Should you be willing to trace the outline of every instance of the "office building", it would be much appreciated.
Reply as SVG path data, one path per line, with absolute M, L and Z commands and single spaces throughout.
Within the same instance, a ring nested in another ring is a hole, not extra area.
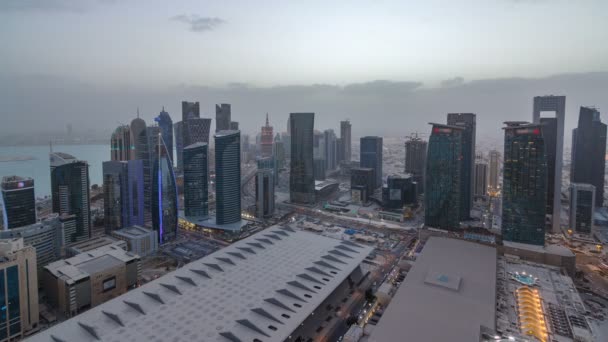
M 99 305 L 124 293 L 129 289 L 137 286 L 141 270 L 140 257 L 124 250 L 120 247 L 109 245 L 82 253 L 68 259 L 60 260 L 46 266 L 44 269 L 42 285 L 49 304 L 63 317 L 70 317 Z M 73 339 L 76 341 L 88 341 L 83 337 Z
M 458 126 L 463 128 L 462 135 L 463 142 L 462 143 L 461 181 L 460 182 L 461 190 L 460 194 L 461 198 L 460 203 L 460 220 L 466 220 L 470 218 L 470 211 L 472 206 L 474 189 L 475 156 L 476 130 L 476 115 L 472 113 L 451 113 L 447 115 L 447 124 L 453 126 Z
M 66 244 L 68 244 L 87 239 L 91 236 L 91 227 L 89 181 L 89 170 L 87 162 L 78 160 L 74 157 L 65 153 L 56 152 L 50 154 L 51 180 L 51 185 L 53 212 L 63 215 L 75 215 L 75 230 L 70 233 L 66 232 L 65 239 Z
M 206 341 L 283 341 L 287 340 L 300 341 L 310 338 L 317 340 L 329 333 L 328 328 L 318 330 L 327 317 L 328 309 L 343 305 L 342 300 L 350 295 L 351 291 L 364 292 L 369 283 L 364 275 L 361 264 L 373 249 L 350 241 L 342 241 L 286 227 L 274 226 L 241 240 L 128 292 L 116 299 L 92 308 L 76 317 L 54 326 L 34 336 L 30 342 L 51 342 L 58 339 L 66 341 L 116 341 L 148 342 L 152 339 Z M 218 310 L 210 310 L 211 305 L 216 305 Z
M 145 225 L 144 192 L 144 170 L 143 166 L 144 164 L 142 160 L 130 160 L 127 164 L 128 177 L 127 182 L 128 189 L 127 193 L 128 197 L 128 210 L 127 214 L 128 220 L 128 225 Z
M 112 231 L 129 225 L 129 218 L 128 214 L 129 210 L 128 181 L 128 163 L 123 161 L 108 161 L 102 163 L 103 181 L 104 211 L 104 223 L 106 235 Z
M 208 186 L 209 182 L 208 161 L 208 144 L 200 142 L 185 148 L 183 153 L 184 161 L 184 167 L 183 171 L 184 177 L 184 211 L 186 217 L 197 217 L 199 218 L 208 217 Z
M 286 153 L 285 152 L 285 146 L 278 133 L 277 133 L 275 138 L 274 140 L 273 153 L 275 160 L 277 164 L 277 170 L 281 170 L 285 168 Z M 276 176 L 277 180 L 278 180 L 278 172 Z
M 36 223 L 36 208 L 35 201 L 34 180 L 31 178 L 26 178 L 18 176 L 7 176 L 2 178 L 0 186 L 2 199 L 3 226 L 5 230 L 28 225 Z
M 571 178 L 571 182 L 590 184 L 594 186 L 596 191 L 595 196 L 595 205 L 602 208 L 604 201 L 604 187 L 605 165 L 607 126 L 601 122 L 600 113 L 596 108 L 586 107 L 581 107 L 579 115 L 578 127 L 573 130 L 572 139 Z
M 315 158 L 313 162 L 313 173 L 315 181 L 322 181 L 326 179 L 326 173 L 327 167 L 326 160 L 321 158 Z
M 547 174 L 547 182 L 548 182 L 546 203 L 546 211 L 550 218 L 551 231 L 558 234 L 561 230 L 560 218 L 561 216 L 561 189 L 562 179 L 563 157 L 564 124 L 565 116 L 565 108 L 566 96 L 550 96 L 540 96 L 534 97 L 533 106 L 533 122 L 536 124 L 541 124 L 542 135 L 546 152 Z M 554 112 L 556 117 L 545 117 L 541 118 L 541 112 Z
M 181 173 L 183 163 L 182 159 L 182 155 L 184 146 L 183 141 L 183 123 L 184 122 L 180 121 L 174 124 L 175 145 L 176 159 L 175 157 L 176 163 L 176 167 L 179 173 L 180 171 Z
M 382 137 L 370 136 L 360 138 L 360 166 L 364 168 L 370 168 L 374 169 L 374 177 L 375 181 L 374 185 L 374 189 L 381 187 L 383 183 L 383 170 L 382 166 L 383 162 L 382 156 L 383 148 L 383 141 Z
M 143 214 L 144 220 L 144 224 L 148 226 L 152 225 L 152 215 L 151 208 L 152 200 L 151 196 L 152 186 L 152 174 L 149 143 L 148 132 L 145 121 L 138 117 L 131 121 L 131 140 L 134 147 L 132 155 L 132 159 L 142 161 L 143 175 L 143 196 L 144 210 Z
M 216 133 L 220 131 L 230 130 L 231 114 L 231 104 L 225 104 L 217 105 L 216 103 Z
M 451 126 L 439 124 L 432 124 L 432 129 L 428 144 L 425 181 L 425 225 L 432 227 L 451 230 L 460 228 L 461 201 L 464 199 L 461 195 L 462 187 L 460 183 L 462 179 L 461 175 L 462 149 L 463 140 L 462 136 L 464 128 L 460 126 Z
M 500 152 L 496 150 L 491 150 L 489 153 L 489 167 L 488 184 L 489 188 L 495 191 L 499 189 L 500 185 L 499 181 L 500 177 L 499 178 L 501 168 L 500 163 Z
M 126 243 L 128 251 L 142 257 L 154 254 L 158 249 L 158 235 L 156 231 L 139 226 L 133 226 L 114 231 L 111 234 L 112 237 Z
M 474 193 L 474 197 L 484 199 L 487 195 L 488 181 L 488 165 L 482 158 L 478 158 L 475 164 L 475 172 Z
M 414 180 L 418 186 L 418 192 L 422 193 L 424 192 L 426 160 L 427 150 L 427 142 L 419 138 L 416 133 L 405 142 L 405 172 L 413 175 Z
M 352 157 L 352 141 L 351 132 L 352 126 L 349 120 L 345 120 L 340 122 L 340 139 L 341 143 L 339 145 L 341 151 L 342 159 L 338 161 L 343 161 L 350 162 Z
M 169 158 L 167 149 L 161 136 L 159 135 L 154 155 L 152 191 L 152 228 L 158 232 L 159 243 L 161 244 L 168 241 L 173 240 L 177 237 L 178 215 L 178 200 L 176 180 L 172 164 Z
M 311 204 L 315 202 L 314 181 L 313 141 L 314 127 L 314 113 L 291 113 L 289 118 L 290 134 L 291 163 L 290 168 L 290 203 Z
M 364 193 L 357 194 L 361 201 L 362 203 L 366 203 L 368 201 L 369 197 L 373 195 L 375 190 L 375 173 L 373 168 L 353 168 L 350 173 L 351 189 L 351 198 L 353 189 L 360 192 L 363 186 Z
M 416 204 L 416 185 L 411 175 L 406 175 L 392 174 L 387 177 L 387 186 L 383 188 L 383 207 L 390 209 L 400 209 L 407 205 Z
M 230 130 L 239 130 L 239 123 L 235 121 L 231 121 L 230 124 Z
M 200 103 L 198 102 L 194 102 L 182 101 L 182 122 L 184 122 L 190 119 L 199 118 L 200 118 Z
M 268 157 L 272 156 L 273 138 L 274 137 L 273 132 L 273 127 L 269 123 L 268 113 L 266 116 L 266 122 L 265 126 L 262 126 L 261 129 L 260 153 L 262 157 Z
M 596 188 L 592 184 L 575 183 L 571 183 L 570 188 L 570 204 L 569 229 L 573 230 L 579 233 L 584 233 L 589 234 L 593 232 L 594 224 L 594 220 Z
M 505 134 L 502 197 L 502 240 L 544 246 L 546 201 L 547 195 L 547 161 L 543 136 L 542 125 L 519 122 L 507 122 L 504 128 Z
M 124 161 L 132 159 L 132 147 L 130 127 L 129 125 L 121 125 L 114 131 L 111 137 L 111 147 L 110 145 L 111 153 L 111 161 Z
M 337 137 L 332 129 L 328 129 L 323 132 L 324 148 L 324 158 L 322 158 L 326 160 L 326 170 L 330 171 L 336 169 L 338 164 L 337 157 Z
M 258 161 L 258 169 L 256 173 L 255 178 L 256 217 L 261 218 L 267 218 L 273 215 L 275 207 L 275 183 L 274 179 L 275 175 L 275 162 L 273 158 L 265 158 Z
M 0 330 L 0 341 L 16 341 L 38 329 L 39 316 L 38 297 L 38 278 L 36 270 L 36 252 L 34 247 L 24 245 L 23 239 L 0 240 L 0 283 L 2 291 L 0 298 L 1 313 Z
M 165 111 L 164 106 L 158 117 L 155 118 L 155 122 L 157 122 L 164 141 L 168 152 L 172 165 L 175 161 L 173 154 L 174 149 L 173 142 L 174 141 L 173 134 L 173 122 L 168 112 Z
M 220 225 L 235 223 L 241 221 L 241 191 L 240 146 L 240 131 L 220 131 L 215 134 L 215 162 L 216 184 L 216 223 Z

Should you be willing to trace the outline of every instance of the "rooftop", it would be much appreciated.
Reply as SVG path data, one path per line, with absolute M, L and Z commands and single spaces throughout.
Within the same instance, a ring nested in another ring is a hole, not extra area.
M 108 342 L 137 341 L 167 341 L 184 340 L 218 342 L 284 341 L 302 323 L 365 258 L 373 250 L 368 247 L 284 227 L 274 226 L 251 236 L 183 267 L 62 323 L 31 337 L 28 341 L 80 341 L 84 342 L 100 340 Z
M 112 234 L 120 235 L 125 237 L 132 238 L 149 235 L 153 231 L 150 229 L 139 226 L 135 225 L 137 226 L 133 226 L 113 231 Z
M 419 342 L 454 341 L 479 341 L 481 326 L 495 330 L 496 274 L 497 253 L 495 248 L 461 240 L 438 237 L 431 237 L 387 308 L 382 318 L 369 339 L 370 342 L 392 342 L 401 340 L 406 332 L 409 340 Z M 441 329 L 436 328 L 441 324 Z

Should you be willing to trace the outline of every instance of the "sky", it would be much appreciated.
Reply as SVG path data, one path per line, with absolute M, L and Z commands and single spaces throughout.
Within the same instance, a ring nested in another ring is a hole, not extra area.
M 214 117 L 214 103 L 233 103 L 233 116 L 245 130 L 259 130 L 266 112 L 283 131 L 289 111 L 316 111 L 317 128 L 339 128 L 339 120 L 351 118 L 354 134 L 404 135 L 413 130 L 428 130 L 428 120 L 445 121 L 445 112 L 478 112 L 480 128 L 500 134 L 500 122 L 512 118 L 529 119 L 533 95 L 562 94 L 568 97 L 567 129 L 573 127 L 580 104 L 608 108 L 608 0 L 531 0 L 321 1 L 79 0 L 1 0 L 0 5 L 0 40 L 3 46 L 0 61 L 0 134 L 65 127 L 67 121 L 77 128 L 109 129 L 119 122 L 129 122 L 139 106 L 143 117 L 150 122 L 164 104 L 177 122 L 180 100 L 200 101 L 204 115 Z

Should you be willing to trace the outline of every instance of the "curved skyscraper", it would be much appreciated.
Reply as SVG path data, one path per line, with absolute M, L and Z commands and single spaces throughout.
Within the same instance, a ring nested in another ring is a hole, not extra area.
M 240 158 L 240 131 L 220 131 L 215 134 L 215 158 L 216 180 L 216 224 L 229 224 L 241 221 L 241 181 Z
M 169 157 L 172 163 L 174 163 L 173 152 L 173 123 L 169 113 L 165 111 L 163 107 L 158 117 L 154 118 L 160 128 L 164 142 L 165 142 Z
M 4 229 L 6 230 L 33 224 L 36 223 L 35 194 L 34 191 L 34 180 L 31 178 L 24 178 L 17 176 L 11 176 L 2 178 L 1 188 Z
M 311 204 L 315 202 L 314 164 L 313 153 L 314 121 L 314 113 L 291 113 L 290 116 L 288 126 L 290 130 L 291 169 L 290 176 L 290 202 L 306 204 Z
M 159 244 L 175 239 L 177 235 L 178 211 L 176 182 L 172 164 L 169 158 L 166 146 L 161 136 L 157 139 L 158 143 L 154 151 L 155 155 L 153 166 L 152 189 L 152 222 L 154 230 L 158 231 Z

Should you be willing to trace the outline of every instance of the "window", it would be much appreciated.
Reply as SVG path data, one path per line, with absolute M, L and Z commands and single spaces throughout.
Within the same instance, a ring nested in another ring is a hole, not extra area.
M 103 281 L 102 290 L 103 288 L 102 292 L 106 292 L 112 290 L 116 288 L 116 277 L 112 277 Z

